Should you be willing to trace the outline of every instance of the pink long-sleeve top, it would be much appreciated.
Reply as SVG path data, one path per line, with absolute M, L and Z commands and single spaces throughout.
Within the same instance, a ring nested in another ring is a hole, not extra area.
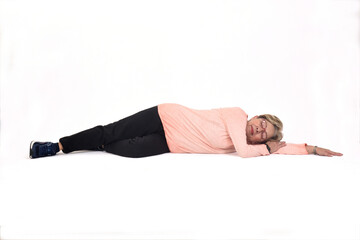
M 253 157 L 265 155 L 270 155 L 265 144 L 252 145 L 247 144 L 246 129 L 248 115 L 240 108 L 236 107 L 232 108 L 224 108 L 208 110 L 196 110 L 177 104 L 171 104 L 167 103 L 158 105 L 158 112 L 164 128 L 166 139 L 170 152 L 177 153 L 232 153 L 236 151 L 240 157 Z M 292 154 L 301 155 L 308 154 L 305 148 L 306 144 L 290 144 L 288 142 L 286 146 L 273 153 L 284 154 Z

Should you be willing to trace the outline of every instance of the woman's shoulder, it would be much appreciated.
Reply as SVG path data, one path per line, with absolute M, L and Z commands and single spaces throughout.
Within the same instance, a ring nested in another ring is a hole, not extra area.
M 240 114 L 246 116 L 248 115 L 246 113 L 242 108 L 238 107 L 228 107 L 226 108 L 220 108 L 219 110 L 222 112 L 229 114 Z

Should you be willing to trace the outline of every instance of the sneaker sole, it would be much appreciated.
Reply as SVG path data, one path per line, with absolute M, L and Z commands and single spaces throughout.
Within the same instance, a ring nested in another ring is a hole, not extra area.
M 33 152 L 32 149 L 33 145 L 35 142 L 36 141 L 32 141 L 30 144 L 30 148 L 29 157 L 30 159 L 34 158 L 32 156 Z

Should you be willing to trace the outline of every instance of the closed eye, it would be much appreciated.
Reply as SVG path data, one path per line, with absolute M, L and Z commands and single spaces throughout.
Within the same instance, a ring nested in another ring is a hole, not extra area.
M 262 132 L 261 137 L 263 140 L 267 139 L 267 133 L 266 132 Z

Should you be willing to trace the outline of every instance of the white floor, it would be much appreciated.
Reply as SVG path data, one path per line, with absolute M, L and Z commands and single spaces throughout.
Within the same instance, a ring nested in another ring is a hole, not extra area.
M 331 158 L 312 156 L 291 156 L 277 155 L 257 158 L 243 159 L 233 155 L 194 155 L 170 154 L 140 159 L 128 159 L 100 152 L 81 152 L 40 159 L 17 159 L 17 164 L 8 164 L 1 168 L 1 239 L 195 239 L 360 239 L 360 195 L 359 191 L 360 175 L 360 165 L 355 157 L 357 153 Z

